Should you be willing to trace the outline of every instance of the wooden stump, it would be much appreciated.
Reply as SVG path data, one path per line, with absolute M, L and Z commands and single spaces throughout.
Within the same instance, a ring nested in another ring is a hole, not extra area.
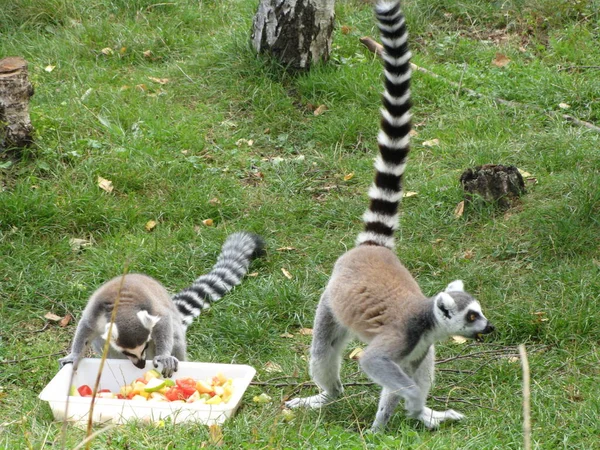
M 261 0 L 253 22 L 252 45 L 258 53 L 266 52 L 274 57 L 287 67 L 297 70 L 308 70 L 313 63 L 327 61 L 330 55 L 332 35 L 334 24 L 334 0 Z
M 29 100 L 34 91 L 32 86 L 28 79 L 27 62 L 21 57 L 8 57 L 0 60 L 0 150 L 25 147 L 33 142 L 32 134 L 33 130 L 29 114 Z
M 464 171 L 460 178 L 461 185 L 465 191 L 465 202 L 472 202 L 477 196 L 488 202 L 492 202 L 503 208 L 509 208 L 514 202 L 518 198 L 525 193 L 525 187 L 523 179 L 516 166 L 509 166 L 489 164 Z

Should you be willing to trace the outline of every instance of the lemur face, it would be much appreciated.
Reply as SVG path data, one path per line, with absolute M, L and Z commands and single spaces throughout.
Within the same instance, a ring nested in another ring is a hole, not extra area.
M 463 290 L 462 282 L 457 280 L 449 285 L 444 292 L 438 294 L 435 299 L 435 315 L 439 325 L 445 329 L 448 334 L 453 335 L 458 335 L 469 338 L 478 338 L 486 334 L 493 332 L 495 328 L 484 315 L 478 301 Z

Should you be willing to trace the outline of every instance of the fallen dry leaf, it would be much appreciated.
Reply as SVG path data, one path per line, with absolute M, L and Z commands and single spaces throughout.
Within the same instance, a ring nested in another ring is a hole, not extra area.
M 463 344 L 467 342 L 467 338 L 460 336 L 452 336 L 452 340 L 457 343 L 459 344 Z
M 269 361 L 265 364 L 264 368 L 266 372 L 271 373 L 279 373 L 283 372 L 283 371 L 282 367 L 278 364 L 274 362 Z
M 419 133 L 416 130 L 412 129 L 411 129 L 409 133 L 410 136 L 413 137 L 418 136 Z
M 207 202 L 212 205 L 216 205 L 221 203 L 219 199 L 216 197 L 215 197 L 211 199 Z
M 340 28 L 341 32 L 345 35 L 350 33 L 352 29 L 351 27 L 346 25 L 342 25 Z
M 521 176 L 525 178 L 525 177 L 529 177 L 533 176 L 531 174 L 527 172 L 522 170 L 523 169 L 518 169 L 518 171 L 521 175 Z
M 240 147 L 245 144 L 246 145 L 250 147 L 252 146 L 254 142 L 252 139 L 248 140 L 248 139 L 241 138 L 236 141 L 236 146 Z
M 283 418 L 287 423 L 295 418 L 295 414 L 292 410 L 285 408 L 281 411 L 281 413 Z
M 146 85 L 142 83 L 135 86 L 136 89 L 142 92 L 147 91 L 147 89 L 148 89 Z
M 363 348 L 357 347 L 350 353 L 349 358 L 350 359 L 354 360 L 358 360 L 362 355 L 364 352 Z
M 284 333 L 279 335 L 280 337 L 285 338 L 293 338 L 294 336 L 293 334 L 286 332 Z
M 144 50 L 146 51 L 142 51 L 144 52 L 142 53 L 145 58 L 151 58 L 152 56 L 152 51 L 150 50 Z
M 406 191 L 408 192 L 403 192 L 402 196 L 405 198 L 413 197 L 418 195 L 418 193 L 413 191 Z
M 512 363 L 515 363 L 520 361 L 520 358 L 515 356 L 512 356 L 508 358 L 508 361 Z
M 281 248 L 277 248 L 276 251 L 292 251 L 297 250 L 296 248 L 292 247 L 279 247 Z
M 466 250 L 463 255 L 463 258 L 469 260 L 473 258 L 474 256 L 474 252 L 471 250 Z
M 462 202 L 459 202 L 454 211 L 454 216 L 457 218 L 463 217 L 462 216 L 464 212 L 464 208 L 465 206 L 464 201 L 460 201 Z
M 54 70 L 56 66 L 52 65 L 49 65 L 45 67 L 44 70 L 49 73 L 53 71 Z
M 564 109 L 569 109 L 570 107 L 570 105 L 566 103 L 559 103 L 559 108 Z
M 311 328 L 302 328 L 298 331 L 301 335 L 310 336 L 313 334 L 313 329 Z
M 281 270 L 285 277 L 291 280 L 293 277 L 289 271 L 284 268 L 281 268 Z
M 149 220 L 145 225 L 145 227 L 146 231 L 151 232 L 155 228 L 157 224 L 156 221 L 152 220 Z
M 258 272 L 253 272 L 246 275 L 248 277 L 254 277 L 258 276 Z
M 423 142 L 422 145 L 425 147 L 431 147 L 438 146 L 440 141 L 436 138 L 429 140 Z
M 106 47 L 101 50 L 101 53 L 108 56 L 108 55 L 112 55 L 114 52 L 112 48 Z
M 492 64 L 500 68 L 504 67 L 505 66 L 512 61 L 505 55 L 501 53 L 496 53 L 495 57 L 492 61 Z
M 99 187 L 103 190 L 109 193 L 113 192 L 114 187 L 113 186 L 112 181 L 106 179 L 100 176 L 98 176 L 97 182 Z
M 154 82 L 158 83 L 162 85 L 167 84 L 169 81 L 170 80 L 166 78 L 162 78 L 152 77 L 148 76 L 148 79 Z
M 253 401 L 256 403 L 268 403 L 272 401 L 272 399 L 269 395 L 265 393 L 261 393 L 260 395 L 256 396 L 253 397 Z
M 44 315 L 45 316 L 43 317 L 52 322 L 58 322 L 63 318 L 51 312 L 49 312 Z
M 354 177 L 354 173 L 352 172 L 347 174 L 343 176 L 344 181 L 348 181 L 352 179 Z
M 209 426 L 209 439 L 210 443 L 216 446 L 223 446 L 224 444 L 223 438 L 223 434 L 222 430 L 220 426 L 216 424 L 213 424 Z
M 59 322 L 59 326 L 61 327 L 65 327 L 69 324 L 72 319 L 72 317 L 70 314 L 66 314 Z
M 322 114 L 327 110 L 327 106 L 325 105 L 320 105 L 313 111 L 314 116 L 318 116 Z
M 92 246 L 92 242 L 88 240 L 79 238 L 72 238 L 68 240 L 72 250 L 72 251 L 77 252 L 83 249 L 84 248 Z
M 201 222 L 206 226 L 213 226 L 214 222 L 213 219 L 209 219 L 211 218 L 207 219 L 206 219 Z

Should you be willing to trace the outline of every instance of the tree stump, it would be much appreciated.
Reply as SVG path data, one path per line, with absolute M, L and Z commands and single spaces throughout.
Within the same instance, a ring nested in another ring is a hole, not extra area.
M 525 187 L 523 178 L 515 166 L 509 166 L 489 164 L 464 171 L 460 178 L 461 185 L 465 191 L 465 202 L 472 202 L 477 196 L 486 201 L 495 203 L 502 208 L 509 208 L 514 202 L 518 198 L 525 193 Z
M 334 25 L 334 0 L 261 0 L 253 22 L 252 45 L 259 54 L 265 52 L 271 54 L 287 67 L 298 70 L 308 70 L 313 63 L 328 61 L 331 49 L 331 38 Z
M 25 147 L 33 142 L 32 133 L 33 129 L 29 114 L 29 100 L 34 92 L 33 87 L 28 79 L 27 62 L 21 57 L 8 57 L 0 60 L 0 150 Z

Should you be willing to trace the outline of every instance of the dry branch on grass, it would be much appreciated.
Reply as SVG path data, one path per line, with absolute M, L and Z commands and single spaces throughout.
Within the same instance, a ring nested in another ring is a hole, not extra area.
M 459 83 L 447 79 L 427 69 L 411 63 L 411 69 L 424 73 L 434 78 L 441 80 L 454 87 L 459 91 L 464 91 L 477 98 L 488 98 L 498 103 L 515 108 L 525 108 L 534 110 L 555 117 L 561 118 L 576 125 L 585 127 L 593 131 L 600 133 L 600 127 L 588 122 L 582 120 L 570 115 L 554 111 L 548 111 L 538 105 L 526 104 L 512 101 L 497 97 L 491 97 L 480 93 L 466 87 Z M 363 37 L 358 40 L 372 52 L 381 57 L 383 50 L 383 46 L 369 37 Z

